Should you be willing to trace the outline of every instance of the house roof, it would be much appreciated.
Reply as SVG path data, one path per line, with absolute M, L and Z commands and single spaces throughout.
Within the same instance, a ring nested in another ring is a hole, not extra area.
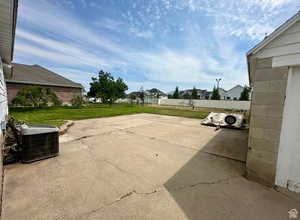
M 228 92 L 229 92 L 238 87 L 244 89 L 244 87 L 240 85 L 237 85 L 227 91 Z
M 182 90 L 179 92 L 181 95 L 188 94 L 192 94 L 193 89 L 185 89 L 187 90 Z M 197 94 L 207 95 L 207 90 L 197 89 L 196 88 Z
M 12 60 L 15 35 L 16 20 L 17 16 L 18 1 L 16 0 L 0 0 L 0 55 L 4 62 L 4 63 L 9 64 Z
M 270 35 L 266 37 L 259 43 L 247 52 L 248 69 L 248 73 L 250 85 L 251 85 L 252 80 L 251 79 L 249 57 L 252 55 L 257 53 L 270 43 L 272 41 L 276 38 L 293 25 L 297 22 L 300 21 L 300 11 L 298 12 L 284 23 L 281 25 L 276 29 Z
M 42 85 L 55 86 L 64 87 L 83 88 L 82 84 L 76 83 L 74 82 L 45 68 L 38 65 L 13 64 L 13 71 L 12 78 L 8 79 L 6 79 L 6 82 L 11 83 L 29 84 L 38 85 Z
M 167 96 L 165 93 L 160 90 L 156 88 L 152 88 L 154 89 L 146 90 L 144 91 L 145 95 L 151 95 L 155 94 L 155 95 L 159 94 L 161 96 Z M 139 96 L 141 93 L 141 91 L 134 91 L 128 94 L 129 95 Z
M 145 91 L 149 91 L 147 92 L 154 94 L 152 93 L 163 95 L 167 95 L 165 93 L 160 90 L 156 88 L 151 88 L 153 89 L 147 90 Z
M 300 20 L 300 11 L 298 12 L 284 23 L 281 25 L 274 31 L 268 36 L 263 39 L 265 40 L 263 40 L 251 49 L 248 51 L 247 56 L 251 55 L 256 53 L 262 49 L 268 44 L 280 35 L 290 27 L 294 24 Z
M 219 91 L 220 92 L 226 93 L 227 91 L 225 89 L 221 88 L 218 89 Z

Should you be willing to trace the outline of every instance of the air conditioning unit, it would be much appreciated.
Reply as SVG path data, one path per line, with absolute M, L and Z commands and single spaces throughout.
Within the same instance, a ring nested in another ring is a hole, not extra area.
M 40 125 L 29 125 L 25 124 L 21 126 L 21 141 L 22 145 L 21 156 L 21 162 L 28 163 L 52 157 L 57 156 L 59 152 L 59 132 L 58 128 L 52 126 Z
M 227 113 L 217 113 L 211 112 L 202 122 L 203 125 L 217 126 L 224 127 L 240 128 L 243 127 L 244 117 L 244 115 L 242 114 L 237 114 L 235 113 L 231 114 Z

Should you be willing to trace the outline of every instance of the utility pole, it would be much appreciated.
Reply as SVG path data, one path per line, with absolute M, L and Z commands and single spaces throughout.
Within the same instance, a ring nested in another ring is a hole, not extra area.
M 219 84 L 221 80 L 221 78 L 217 79 L 216 78 L 217 85 L 217 89 L 219 89 Z

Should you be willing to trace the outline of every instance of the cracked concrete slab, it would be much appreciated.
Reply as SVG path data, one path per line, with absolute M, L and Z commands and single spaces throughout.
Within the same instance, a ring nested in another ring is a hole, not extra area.
M 143 114 L 76 121 L 67 133 L 60 138 L 60 156 L 30 164 L 17 164 L 6 166 L 5 170 L 2 218 L 6 220 L 21 219 L 25 220 L 46 219 L 177 219 L 287 219 L 287 211 L 293 208 L 300 210 L 299 203 L 273 190 L 247 180 L 243 177 L 245 166 L 243 162 L 247 146 L 247 132 L 236 130 L 222 130 L 216 131 L 212 128 L 201 126 L 199 120 L 167 116 Z

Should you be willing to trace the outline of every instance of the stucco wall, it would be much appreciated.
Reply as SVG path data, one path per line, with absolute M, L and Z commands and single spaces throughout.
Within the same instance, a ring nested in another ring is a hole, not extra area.
M 48 88 L 54 89 L 53 90 L 61 101 L 66 104 L 70 102 L 71 99 L 75 96 L 81 95 L 81 89 L 77 88 L 56 87 L 53 86 L 45 86 Z M 8 102 L 10 103 L 16 96 L 19 90 L 24 87 L 28 86 L 29 85 L 21 84 L 7 83 L 7 84 Z
M 288 71 L 288 67 L 280 68 L 272 68 L 272 58 L 266 59 L 258 59 L 252 60 L 252 66 L 255 66 L 255 71 L 253 75 L 253 92 L 251 108 L 251 115 L 249 137 L 249 148 L 247 158 L 247 174 L 248 178 L 253 179 L 267 185 L 274 185 L 275 181 L 277 157 L 278 152 L 281 128 L 284 103 L 286 90 Z

